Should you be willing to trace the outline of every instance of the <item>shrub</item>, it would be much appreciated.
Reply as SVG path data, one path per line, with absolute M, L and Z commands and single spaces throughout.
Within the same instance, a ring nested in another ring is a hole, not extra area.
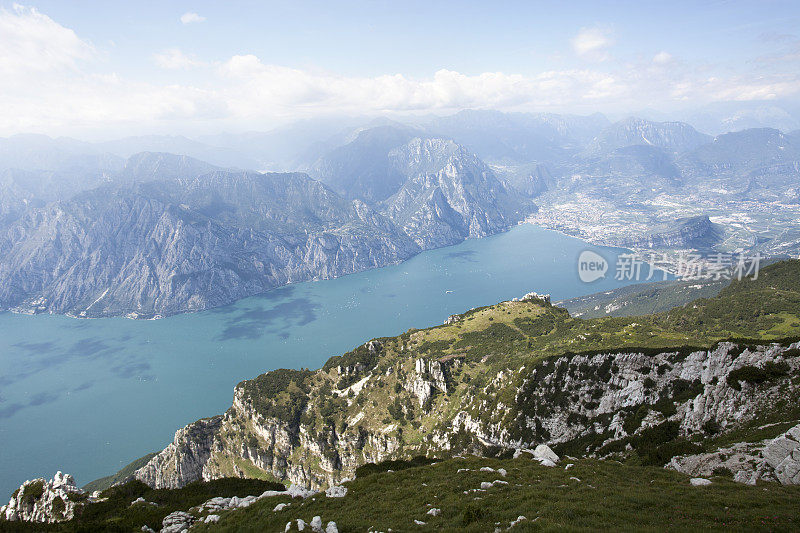
M 787 358 L 800 357 L 800 348 L 794 348 L 786 350 L 782 353 L 783 357 Z
M 727 477 L 733 477 L 733 475 L 732 471 L 728 468 L 723 466 L 715 467 L 712 473 L 714 476 Z
M 710 419 L 703 424 L 703 431 L 709 435 L 714 435 L 720 432 L 722 428 L 718 422 L 714 419 Z
M 44 491 L 44 484 L 42 480 L 35 480 L 24 488 L 22 495 L 24 500 L 31 505 L 43 495 Z
M 746 382 L 756 385 L 764 383 L 778 378 L 787 375 L 789 368 L 787 363 L 782 361 L 778 363 L 769 360 L 762 368 L 747 365 L 734 370 L 729 373 L 726 379 L 728 385 L 737 390 L 741 390 L 740 382 Z
M 52 508 L 54 512 L 57 516 L 61 516 L 63 517 L 66 510 L 66 505 L 63 499 L 59 495 L 52 501 Z
M 684 379 L 677 379 L 672 382 L 672 400 L 677 403 L 681 403 L 693 398 L 704 391 L 704 387 L 698 378 L 691 382 Z
M 474 502 L 469 502 L 465 507 L 463 511 L 462 518 L 462 525 L 466 526 L 481 520 L 484 516 L 483 509 Z
M 388 470 L 399 471 L 410 468 L 430 465 L 439 461 L 434 458 L 430 458 L 420 455 L 408 460 L 395 460 L 385 461 L 378 463 L 367 463 L 357 468 L 355 472 L 357 478 L 363 478 L 378 473 L 387 472 Z
M 649 412 L 649 406 L 645 405 L 642 405 L 623 421 L 623 428 L 627 434 L 633 434 L 641 426 L 642 422 Z

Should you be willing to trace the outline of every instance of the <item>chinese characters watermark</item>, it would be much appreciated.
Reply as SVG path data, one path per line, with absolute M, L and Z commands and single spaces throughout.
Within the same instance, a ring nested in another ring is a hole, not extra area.
M 629 253 L 617 255 L 614 279 L 621 281 L 637 281 L 668 280 L 671 273 L 678 279 L 686 281 L 703 280 L 714 281 L 740 279 L 747 277 L 758 278 L 762 256 L 757 253 L 753 255 L 722 253 L 704 255 L 697 253 L 683 253 L 677 256 L 653 253 L 646 255 Z M 578 275 L 583 282 L 590 283 L 605 276 L 610 267 L 606 259 L 594 251 L 586 250 L 578 257 Z

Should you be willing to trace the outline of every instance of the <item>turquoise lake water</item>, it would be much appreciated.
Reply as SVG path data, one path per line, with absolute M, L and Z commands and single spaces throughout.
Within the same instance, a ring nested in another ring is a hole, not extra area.
M 111 473 L 144 454 L 164 448 L 178 428 L 197 419 L 224 412 L 231 404 L 233 388 L 238 382 L 276 368 L 319 368 L 329 357 L 343 353 L 373 337 L 395 335 L 412 328 L 441 324 L 449 315 L 532 292 L 551 293 L 553 301 L 614 288 L 625 284 L 613 279 L 615 258 L 623 250 L 590 246 L 579 240 L 531 225 L 520 225 L 502 234 L 420 254 L 404 263 L 335 279 L 291 285 L 220 308 L 153 321 L 137 321 L 120 318 L 81 320 L 61 316 L 0 313 L 0 498 L 4 499 L 27 478 L 53 475 L 57 469 L 74 475 L 79 485 Z M 577 278 L 577 256 L 587 248 L 602 254 L 612 266 L 608 276 L 588 285 Z

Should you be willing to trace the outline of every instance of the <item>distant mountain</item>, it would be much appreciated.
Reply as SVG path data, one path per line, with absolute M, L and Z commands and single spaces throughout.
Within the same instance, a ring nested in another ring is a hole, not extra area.
M 550 165 L 543 163 L 532 163 L 530 164 L 516 165 L 512 167 L 497 165 L 493 166 L 492 169 L 498 177 L 514 190 L 526 198 L 533 198 L 547 191 L 557 187 L 557 179 Z
M 373 122 L 366 117 L 331 117 L 299 121 L 264 132 L 224 133 L 198 137 L 198 141 L 235 150 L 258 162 L 257 170 L 286 171 L 306 170 L 326 153 L 353 140 L 350 136 L 352 132 Z
M 184 155 L 178 155 L 160 152 L 141 152 L 128 158 L 122 170 L 117 175 L 117 179 L 122 182 L 168 181 L 180 179 L 193 178 L 200 175 L 224 169 L 203 161 Z
M 785 164 L 800 161 L 800 138 L 785 134 L 776 129 L 760 128 L 716 136 L 711 142 L 701 146 L 682 158 L 679 162 L 684 171 L 693 174 L 710 174 L 722 172 L 746 173 L 768 166 Z
M 111 171 L 118 170 L 124 165 L 124 159 L 107 152 L 92 144 L 67 138 L 54 139 L 43 135 L 24 134 L 0 139 L 0 170 L 12 168 L 34 172 L 61 171 Z
M 420 133 L 410 128 L 391 126 L 381 126 L 361 131 L 353 141 L 330 152 L 320 159 L 310 170 L 310 174 L 328 185 L 340 194 L 348 198 L 359 198 L 368 203 L 376 203 L 384 200 L 397 191 L 405 180 L 405 176 L 391 165 L 389 154 L 391 150 L 406 143 Z
M 392 224 L 360 202 L 347 202 L 323 185 L 303 175 L 216 172 L 189 180 L 157 181 L 125 187 L 110 185 L 31 211 L 13 224 L 0 238 L 0 307 L 90 316 L 133 314 L 144 316 L 182 312 L 216 306 L 290 282 L 330 277 L 405 260 L 420 249 Z
M 700 130 L 715 135 L 757 128 L 773 128 L 786 132 L 800 128 L 800 107 L 795 103 L 791 102 L 770 100 L 769 101 L 733 102 L 719 102 L 705 105 L 700 109 L 696 109 L 680 114 L 680 119 L 690 123 Z
M 126 158 L 141 152 L 160 152 L 185 155 L 224 167 L 259 170 L 259 162 L 234 149 L 214 146 L 181 136 L 152 135 L 148 136 L 130 137 L 94 144 L 99 149 Z
M 445 137 L 465 146 L 487 161 L 500 164 L 514 164 L 538 161 L 560 161 L 577 151 L 610 122 L 602 115 L 598 114 L 585 117 L 570 115 L 507 113 L 485 110 L 466 110 L 450 116 L 436 118 L 425 126 L 431 136 Z
M 637 145 L 645 145 L 658 147 L 668 153 L 685 153 L 711 140 L 710 136 L 700 133 L 688 124 L 679 122 L 654 122 L 632 117 L 616 123 L 606 128 L 595 137 L 586 149 L 586 154 L 590 156 L 600 155 L 609 153 L 620 148 Z
M 267 173 L 226 170 L 188 157 L 159 153 L 143 153 L 132 156 L 121 171 L 97 188 L 18 211 L 0 232 L 0 308 L 32 312 L 56 312 L 88 317 L 127 314 L 149 317 L 217 306 L 291 282 L 328 278 L 398 262 L 423 250 L 501 231 L 521 218 L 530 206 L 519 203 L 476 156 L 449 141 L 417 141 L 390 155 L 391 166 L 406 177 L 400 193 L 374 208 L 359 199 L 346 199 L 322 183 L 299 173 Z
M 708 216 L 701 215 L 679 219 L 671 223 L 666 223 L 654 226 L 647 233 L 615 242 L 618 246 L 630 248 L 668 248 L 709 250 L 722 239 L 723 232 L 719 226 L 711 222 Z
M 522 200 L 503 183 L 481 159 L 465 147 L 447 139 L 419 137 L 421 131 L 390 124 L 360 131 L 353 141 L 330 152 L 315 165 L 314 172 L 319 178 L 345 197 L 361 199 L 391 219 L 423 248 L 442 246 L 469 237 L 483 236 L 514 223 L 535 208 L 531 202 Z
M 481 160 L 465 148 L 449 140 L 415 138 L 405 145 L 390 152 L 392 167 L 408 178 L 401 188 L 383 203 L 382 210 L 421 246 L 425 248 L 440 246 L 468 237 L 479 237 L 493 233 L 518 221 L 535 208 L 519 199 L 517 194 L 507 188 Z
M 632 145 L 615 149 L 599 157 L 589 158 L 583 163 L 582 171 L 596 175 L 601 174 L 620 174 L 644 176 L 655 176 L 674 180 L 676 184 L 680 181 L 680 171 L 674 163 L 672 156 L 659 147 L 651 145 Z

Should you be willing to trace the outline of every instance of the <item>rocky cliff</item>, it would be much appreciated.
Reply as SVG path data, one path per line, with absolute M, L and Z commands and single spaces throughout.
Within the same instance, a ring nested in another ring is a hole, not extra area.
M 318 372 L 277 370 L 236 386 L 233 405 L 221 419 L 203 420 L 178 432 L 175 441 L 135 474 L 137 478 L 154 487 L 175 487 L 199 479 L 264 476 L 314 489 L 339 483 L 364 463 L 429 454 L 477 453 L 487 455 L 548 444 L 560 453 L 606 457 L 634 456 L 646 464 L 666 464 L 674 457 L 710 452 L 722 447 L 725 439 L 776 438 L 784 425 L 797 418 L 796 406 L 800 400 L 800 344 L 794 340 L 720 341 L 714 339 L 774 331 L 800 335 L 800 322 L 796 319 L 800 290 L 792 276 L 800 272 L 800 262 L 794 261 L 765 269 L 758 281 L 735 282 L 718 297 L 665 313 L 643 317 L 577 320 L 543 299 L 524 298 L 450 317 L 444 325 L 368 342 L 345 355 L 333 358 Z M 785 447 L 787 452 L 751 467 L 736 468 L 769 479 L 794 482 L 796 450 Z M 793 315 L 787 322 L 778 316 L 785 311 Z M 684 346 L 689 339 L 707 347 Z
M 533 206 L 520 200 L 515 193 L 507 188 L 479 158 L 454 142 L 442 139 L 428 139 L 416 138 L 389 153 L 392 167 L 408 178 L 398 190 L 382 204 L 381 210 L 422 248 L 432 248 L 454 243 L 466 238 L 487 236 L 521 220 L 525 212 L 533 210 Z
M 480 394 L 467 394 L 434 410 L 429 403 L 437 394 L 446 397 L 458 384 L 452 377 L 460 372 L 461 360 L 452 358 L 448 364 L 423 358 L 414 360 L 414 369 L 399 381 L 416 405 L 399 407 L 405 412 L 419 410 L 413 419 L 434 428 L 421 439 L 411 438 L 396 421 L 369 430 L 360 411 L 342 422 L 342 426 L 319 434 L 313 425 L 264 416 L 249 402 L 242 387 L 236 389 L 234 403 L 211 436 L 205 420 L 178 431 L 174 442 L 135 474 L 137 478 L 154 487 L 176 488 L 194 480 L 253 474 L 248 467 L 304 487 L 318 488 L 336 484 L 353 475 L 356 468 L 365 463 L 458 449 L 466 440 L 473 449 L 532 449 L 544 443 L 582 454 L 604 456 L 640 445 L 640 440 L 663 431 L 683 443 L 674 450 L 693 450 L 692 437 L 705 435 L 710 426 L 721 432 L 745 425 L 763 415 L 786 393 L 797 399 L 800 387 L 785 379 L 767 387 L 744 383 L 738 390 L 725 379 L 732 371 L 752 365 L 787 364 L 787 374 L 796 375 L 800 369 L 800 360 L 782 355 L 800 346 L 763 345 L 740 352 L 736 344 L 722 343 L 713 350 L 651 354 L 628 352 L 554 358 L 537 368 L 502 371 L 493 376 L 487 388 L 499 389 L 503 396 L 513 396 L 514 404 L 499 402 L 490 407 Z M 794 446 L 778 457 L 773 455 L 757 464 L 730 465 L 767 479 L 796 484 L 798 464 L 796 435 L 789 433 Z M 351 387 L 340 395 L 371 401 L 366 382 L 377 378 L 369 373 L 356 394 Z M 673 468 L 696 475 L 709 474 L 702 470 L 681 467 L 681 460 L 675 458 Z M 665 451 L 647 449 L 644 453 L 656 455 Z M 517 416 L 512 420 L 506 415 L 514 411 Z

